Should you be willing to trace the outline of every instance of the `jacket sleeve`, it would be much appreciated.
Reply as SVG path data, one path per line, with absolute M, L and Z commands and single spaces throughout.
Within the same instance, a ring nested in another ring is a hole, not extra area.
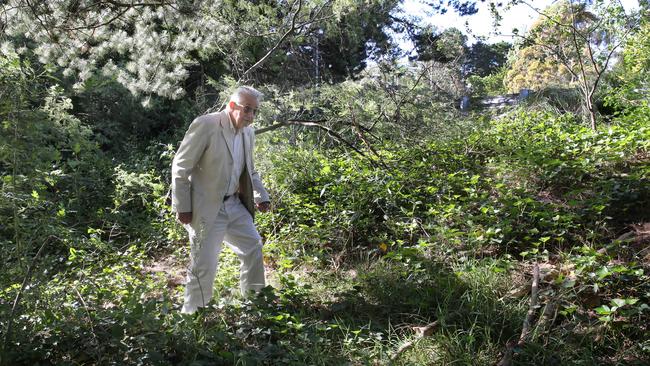
M 251 148 L 251 161 L 253 168 L 251 173 L 253 189 L 254 193 L 254 201 L 257 205 L 257 203 L 266 202 L 270 201 L 270 197 L 263 184 L 259 175 L 254 166 L 254 161 L 253 157 L 255 145 L 255 134 L 253 129 L 251 128 L 250 132 Z
M 195 168 L 207 146 L 209 139 L 209 134 L 206 128 L 207 124 L 205 119 L 197 118 L 190 125 L 172 162 L 172 175 L 171 179 L 172 197 L 172 212 L 192 212 L 191 191 L 191 184 L 190 177 L 194 168 Z

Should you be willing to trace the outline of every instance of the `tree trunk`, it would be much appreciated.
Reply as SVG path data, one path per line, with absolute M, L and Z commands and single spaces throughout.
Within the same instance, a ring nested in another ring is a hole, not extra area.
M 585 100 L 589 116 L 590 121 L 591 129 L 595 131 L 596 129 L 596 111 L 594 110 L 593 99 L 593 92 L 590 92 L 585 96 Z

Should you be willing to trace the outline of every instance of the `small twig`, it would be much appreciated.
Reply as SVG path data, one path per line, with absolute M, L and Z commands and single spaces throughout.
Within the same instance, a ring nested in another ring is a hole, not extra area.
M 386 165 L 381 156 L 368 141 L 365 137 L 362 130 L 356 120 L 354 112 L 352 105 L 348 105 L 350 113 L 351 119 L 352 124 L 356 133 L 359 138 L 373 154 L 377 157 L 379 164 L 387 170 L 389 170 L 388 166 Z
M 319 123 L 320 121 L 292 120 L 288 120 L 286 121 L 277 123 L 273 125 L 255 130 L 255 134 L 258 135 L 262 133 L 277 129 L 278 128 L 290 125 L 301 125 L 311 127 L 316 127 L 325 131 L 330 136 L 346 145 L 362 156 L 367 157 L 362 151 L 357 148 L 350 142 L 345 139 L 345 138 L 335 131 Z M 368 160 L 376 167 L 376 163 L 371 159 Z
M 35 267 L 37 260 L 42 252 L 43 249 L 48 242 L 53 236 L 49 236 L 43 243 L 37 252 L 34 256 L 26 274 L 24 278 L 20 289 L 16 295 L 13 304 L 12 308 L 11 313 L 7 322 L 7 327 L 5 335 L 4 340 L 3 350 L 7 350 L 8 343 L 10 339 L 12 330 L 13 320 L 15 316 L 16 310 L 29 281 L 30 281 L 32 273 Z
M 393 355 L 391 356 L 390 361 L 393 362 L 403 353 L 415 345 L 415 343 L 426 336 L 431 336 L 431 335 L 438 324 L 437 320 L 423 327 L 415 328 L 416 332 L 416 336 L 415 338 L 399 347 Z
M 524 320 L 521 333 L 518 342 L 509 342 L 503 357 L 497 365 L 498 366 L 507 366 L 511 365 L 514 349 L 523 346 L 529 334 L 532 321 L 535 314 L 538 302 L 538 296 L 540 272 L 538 263 L 536 262 L 533 269 L 533 279 L 531 289 L 531 296 L 529 308 L 526 318 Z
M 292 17 L 290 21 L 290 27 L 276 43 L 272 48 L 268 50 L 266 54 L 244 72 L 238 80 L 246 80 L 247 75 L 266 61 L 284 42 L 288 37 L 300 28 L 296 26 L 296 22 L 299 15 L 301 11 L 303 5 L 302 0 L 298 0 L 297 8 Z M 292 9 L 295 3 L 291 5 Z
M 81 294 L 76 287 L 73 287 L 74 290 L 81 302 L 85 310 L 88 317 L 88 321 L 90 326 L 91 332 L 93 336 L 94 345 L 98 345 L 99 344 L 97 336 L 95 332 L 91 315 L 87 305 L 83 298 Z

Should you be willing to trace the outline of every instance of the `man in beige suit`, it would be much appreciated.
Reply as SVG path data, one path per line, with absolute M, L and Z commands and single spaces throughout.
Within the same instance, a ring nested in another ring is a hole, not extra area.
M 196 118 L 189 127 L 172 163 L 172 209 L 188 232 L 191 246 L 191 261 L 188 273 L 182 313 L 192 313 L 209 302 L 213 293 L 213 285 L 217 270 L 217 260 L 224 240 L 240 258 L 240 288 L 243 295 L 247 295 L 250 291 L 258 291 L 265 286 L 261 238 L 253 223 L 255 208 L 265 213 L 269 208 L 269 197 L 254 167 L 252 154 L 254 149 L 255 135 L 250 125 L 255 118 L 262 96 L 261 92 L 249 87 L 240 87 L 233 93 L 225 110 Z

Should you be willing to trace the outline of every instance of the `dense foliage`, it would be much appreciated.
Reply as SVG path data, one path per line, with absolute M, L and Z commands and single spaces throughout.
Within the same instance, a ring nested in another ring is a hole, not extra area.
M 144 97 L 159 96 L 173 100 L 205 90 L 214 92 L 213 83 L 228 75 L 244 81 L 262 83 L 272 82 L 291 86 L 319 80 L 336 81 L 355 75 L 365 67 L 366 59 L 374 55 L 391 53 L 392 43 L 385 31 L 394 22 L 390 14 L 399 3 L 394 0 L 382 0 L 360 3 L 346 0 L 326 1 L 271 1 L 249 2 L 234 1 L 176 0 L 153 2 L 94 1 L 82 0 L 30 1 L 12 0 L 0 5 L 3 35 L 16 45 L 34 52 L 41 63 L 55 65 L 76 90 L 92 89 L 95 85 L 89 80 L 98 76 L 109 77 L 125 87 L 134 95 Z M 266 63 L 256 64 L 263 57 Z M 281 72 L 286 78 L 277 78 Z
M 650 108 L 647 101 L 648 28 L 646 23 L 626 40 L 620 63 L 607 76 L 605 105 L 612 111 L 594 130 L 582 122 L 578 112 L 581 101 L 548 88 L 520 105 L 494 110 L 456 111 L 457 98 L 468 89 L 477 96 L 503 91 L 503 80 L 512 64 L 502 64 L 507 45 L 465 47 L 460 32 L 429 33 L 431 44 L 420 53 L 431 58 L 405 67 L 387 58 L 373 66 L 362 65 L 369 51 L 381 54 L 388 41 L 379 30 L 392 22 L 390 12 L 396 2 L 370 2 L 371 11 L 346 1 L 310 3 L 298 12 L 278 8 L 276 3 L 228 1 L 215 8 L 242 30 L 254 31 L 285 22 L 292 13 L 306 18 L 321 9 L 333 17 L 316 21 L 310 32 L 297 34 L 255 74 L 266 97 L 256 121 L 258 136 L 257 166 L 273 198 L 273 211 L 255 216 L 262 237 L 269 285 L 257 298 L 243 299 L 238 293 L 238 259 L 229 249 L 222 252 L 213 303 L 193 315 L 180 315 L 185 268 L 189 257 L 186 232 L 174 219 L 167 204 L 170 162 L 190 120 L 222 100 L 236 86 L 237 73 L 262 54 L 248 54 L 274 42 L 253 34 L 228 52 L 192 53 L 190 72 L 207 78 L 192 85 L 190 76 L 177 98 L 152 89 L 140 96 L 116 74 L 86 74 L 81 90 L 68 75 L 69 64 L 45 63 L 38 38 L 28 41 L 18 32 L 5 39 L 0 57 L 0 266 L 0 364 L 276 365 L 401 364 L 496 364 L 511 352 L 513 364 L 646 365 L 650 360 Z M 119 12 L 119 2 L 42 2 L 27 16 L 64 14 L 53 29 L 96 20 L 84 17 L 91 12 Z M 311 65 L 315 36 L 324 58 L 335 58 L 328 83 L 309 82 L 315 74 L 295 75 L 300 81 L 276 82 L 284 67 Z M 127 10 L 118 21 L 166 20 L 174 7 L 198 2 L 174 1 L 155 12 L 148 8 Z M 157 27 L 180 30 L 190 13 L 181 13 L 178 23 L 152 22 Z M 128 59 L 145 62 L 133 49 L 117 57 L 129 73 Z M 217 21 L 206 1 L 205 19 Z M 530 332 L 522 336 L 524 320 L 532 322 Z M 540 272 L 536 287 L 531 285 L 536 269 Z

